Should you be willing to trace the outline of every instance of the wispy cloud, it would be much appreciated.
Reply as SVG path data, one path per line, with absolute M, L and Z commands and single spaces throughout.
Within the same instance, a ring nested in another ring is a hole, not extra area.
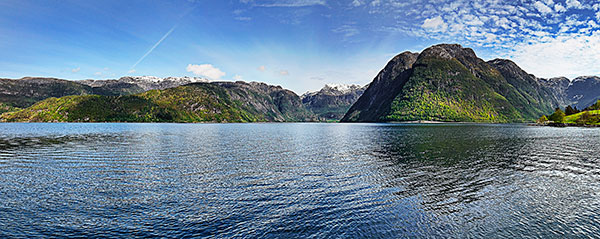
M 344 40 L 348 40 L 351 37 L 356 35 L 360 33 L 360 32 L 356 26 L 347 24 L 348 25 L 343 25 L 337 28 L 332 30 L 332 32 L 340 34 L 342 34 Z
M 76 73 L 80 72 L 81 68 L 79 67 L 72 69 L 71 70 L 72 73 Z

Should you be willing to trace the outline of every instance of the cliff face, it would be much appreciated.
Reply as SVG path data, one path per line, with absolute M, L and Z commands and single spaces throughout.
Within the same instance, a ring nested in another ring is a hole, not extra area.
M 516 64 L 506 60 L 495 60 L 486 62 L 476 56 L 473 50 L 454 44 L 441 44 L 426 49 L 420 54 L 406 52 L 394 57 L 372 82 L 369 88 L 347 113 L 342 120 L 346 122 L 401 121 L 424 120 L 490 122 L 519 122 L 531 120 L 559 105 L 560 101 L 540 82 L 520 69 Z
M 566 98 L 569 103 L 578 108 L 583 109 L 597 102 L 600 98 L 600 77 L 594 76 L 582 76 L 574 79 L 570 84 L 566 91 Z

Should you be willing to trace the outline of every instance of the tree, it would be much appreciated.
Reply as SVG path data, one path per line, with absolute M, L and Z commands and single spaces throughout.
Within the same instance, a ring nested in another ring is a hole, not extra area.
M 592 116 L 591 115 L 589 112 L 590 111 L 586 111 L 582 113 L 576 121 L 576 123 L 579 125 L 583 125 L 591 123 L 589 122 Z
M 600 101 L 599 99 L 596 103 L 591 106 L 590 105 L 587 109 L 586 107 L 586 110 L 600 110 Z
M 548 118 L 544 115 L 542 115 L 537 121 L 538 124 L 544 124 L 548 122 Z
M 565 114 L 567 115 L 571 115 L 576 114 L 580 112 L 576 107 L 574 108 L 570 105 L 568 105 L 565 109 Z
M 551 115 L 550 114 L 549 120 L 555 123 L 564 123 L 565 121 L 565 114 L 560 108 L 556 108 L 555 112 Z

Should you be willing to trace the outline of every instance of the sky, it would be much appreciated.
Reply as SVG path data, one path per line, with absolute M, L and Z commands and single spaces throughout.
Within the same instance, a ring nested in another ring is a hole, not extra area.
M 81 0 L 1 0 L 0 8 L 0 78 L 20 78 L 26 76 L 54 77 L 73 80 L 92 79 L 113 79 L 125 76 L 195 76 L 217 81 L 260 81 L 290 89 L 300 94 L 310 90 L 320 89 L 326 83 L 363 85 L 369 83 L 393 56 L 405 51 L 419 52 L 431 45 L 442 43 L 457 43 L 473 49 L 484 60 L 499 58 L 511 59 L 529 73 L 545 78 L 561 76 L 572 78 L 579 76 L 600 75 L 600 0 L 585 1 L 579 0 L 502 1 L 498 0 L 465 1 L 427 0 L 185 0 L 176 1 L 142 0 L 91 1 Z

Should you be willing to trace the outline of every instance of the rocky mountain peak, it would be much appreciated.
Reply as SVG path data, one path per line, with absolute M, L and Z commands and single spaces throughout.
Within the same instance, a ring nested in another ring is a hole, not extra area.
M 573 79 L 572 83 L 579 82 L 599 83 L 600 83 L 600 77 L 596 76 L 581 76 L 574 79 Z
M 204 78 L 194 77 L 169 77 L 163 78 L 152 76 L 126 76 L 120 78 L 117 80 L 86 80 L 80 81 L 80 83 L 86 85 L 94 87 L 102 87 L 108 85 L 117 84 L 121 84 L 125 83 L 128 84 L 135 85 L 141 88 L 145 91 L 150 90 L 171 88 L 192 83 L 204 82 L 208 82 L 210 81 Z
M 441 44 L 435 45 L 430 47 L 426 49 L 420 54 L 419 58 L 427 58 L 431 57 L 435 58 L 450 59 L 455 58 L 460 60 L 462 58 L 476 59 L 477 57 L 474 51 L 470 48 L 464 48 L 458 44 Z

